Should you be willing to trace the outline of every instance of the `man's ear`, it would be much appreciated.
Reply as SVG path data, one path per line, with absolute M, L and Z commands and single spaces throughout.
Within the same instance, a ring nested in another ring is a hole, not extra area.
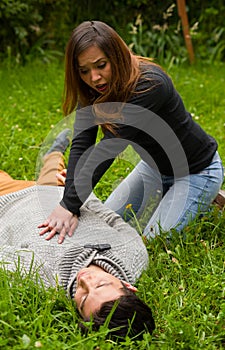
M 127 288 L 133 292 L 137 292 L 138 291 L 137 288 L 130 284 L 130 283 L 123 281 L 123 283 Z

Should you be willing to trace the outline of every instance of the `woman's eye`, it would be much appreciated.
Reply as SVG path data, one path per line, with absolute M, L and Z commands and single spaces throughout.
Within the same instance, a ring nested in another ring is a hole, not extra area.
M 79 73 L 84 75 L 88 73 L 88 70 L 84 70 L 82 69 L 79 71 L 81 72 Z
M 100 64 L 99 63 L 98 68 L 102 69 L 105 68 L 106 64 L 106 62 L 104 62 Z

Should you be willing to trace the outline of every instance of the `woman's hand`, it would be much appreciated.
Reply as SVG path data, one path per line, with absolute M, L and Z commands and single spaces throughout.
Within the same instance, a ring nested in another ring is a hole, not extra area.
M 73 234 L 78 224 L 78 217 L 60 205 L 58 205 L 46 220 L 46 221 L 37 226 L 39 227 L 37 228 L 45 228 L 38 234 L 42 235 L 50 231 L 50 232 L 45 239 L 49 240 L 58 233 L 59 234 L 58 243 L 62 243 L 63 242 L 66 235 L 67 233 L 70 238 Z

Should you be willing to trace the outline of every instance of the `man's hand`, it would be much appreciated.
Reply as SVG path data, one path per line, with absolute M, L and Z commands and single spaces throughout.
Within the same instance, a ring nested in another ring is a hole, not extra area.
M 37 226 L 39 227 L 37 228 L 45 228 L 38 234 L 42 235 L 50 231 L 50 232 L 45 239 L 49 240 L 58 233 L 59 234 L 58 243 L 62 243 L 63 242 L 66 235 L 67 233 L 70 238 L 73 234 L 78 224 L 78 217 L 66 209 L 65 209 L 60 205 L 58 205 L 46 220 L 46 221 Z

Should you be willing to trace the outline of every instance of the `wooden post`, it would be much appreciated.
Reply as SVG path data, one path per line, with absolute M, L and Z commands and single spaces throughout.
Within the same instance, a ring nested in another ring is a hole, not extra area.
M 178 13 L 181 18 L 183 33 L 187 50 L 188 50 L 189 60 L 192 65 L 194 62 L 194 53 L 191 38 L 189 28 L 188 18 L 187 16 L 185 0 L 177 0 L 178 12 Z

